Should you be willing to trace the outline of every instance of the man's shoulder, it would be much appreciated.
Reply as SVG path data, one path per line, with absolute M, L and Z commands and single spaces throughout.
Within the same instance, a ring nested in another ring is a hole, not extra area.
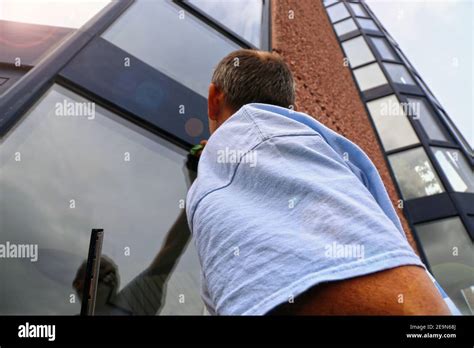
M 287 137 L 287 147 L 303 146 L 300 141 L 290 142 L 289 138 L 303 135 L 320 136 L 316 131 L 299 122 L 293 120 L 278 112 L 280 108 L 269 110 L 259 108 L 257 104 L 249 104 L 244 106 L 223 124 L 210 138 L 200 158 L 198 168 L 198 177 L 187 194 L 187 206 L 188 220 L 191 226 L 195 210 L 203 198 L 212 193 L 231 184 L 237 169 L 241 163 L 248 164 L 244 169 L 250 166 L 255 172 L 255 164 L 258 151 L 258 168 L 262 168 L 263 163 L 267 163 L 272 159 L 267 155 L 272 152 L 266 148 L 272 145 L 269 139 Z
M 301 123 L 285 115 L 292 112 L 292 110 L 280 107 L 264 104 L 247 104 L 239 110 L 246 118 L 258 131 L 263 140 L 266 140 L 275 137 L 285 136 L 314 135 L 319 134 L 313 129 L 312 129 L 303 123 Z M 305 115 L 309 118 L 310 116 Z

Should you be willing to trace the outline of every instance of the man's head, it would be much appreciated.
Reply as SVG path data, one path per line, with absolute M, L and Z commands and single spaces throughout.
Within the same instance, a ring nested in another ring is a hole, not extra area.
M 280 56 L 274 53 L 263 51 L 241 49 L 233 52 L 221 60 L 215 69 L 209 89 L 208 106 L 209 127 L 211 134 L 227 119 L 244 105 L 251 103 L 263 103 L 286 107 L 295 104 L 295 89 L 293 77 L 289 68 Z
M 111 258 L 102 254 L 100 263 L 99 276 L 97 287 L 96 302 L 96 308 L 106 304 L 109 300 L 109 299 L 117 295 L 120 283 L 120 277 L 118 271 L 118 267 Z M 87 261 L 84 261 L 79 268 L 73 282 L 73 287 L 81 300 L 82 300 L 84 293 L 84 284 L 86 273 Z

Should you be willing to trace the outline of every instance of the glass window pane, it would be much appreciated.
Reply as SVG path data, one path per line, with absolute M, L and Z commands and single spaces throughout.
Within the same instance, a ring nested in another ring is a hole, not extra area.
M 370 37 L 370 39 L 374 45 L 376 47 L 377 51 L 382 59 L 391 60 L 395 60 L 397 59 L 395 54 L 391 48 L 390 47 L 388 43 L 385 39 L 376 37 Z
M 137 1 L 103 34 L 104 38 L 172 78 L 207 98 L 209 84 L 214 66 L 226 55 L 240 47 L 200 21 L 187 12 L 182 17 L 182 8 L 169 1 Z
M 354 12 L 355 16 L 357 16 L 366 17 L 367 15 L 361 4 L 355 3 L 349 3 L 351 7 Z
M 337 0 L 324 0 L 324 4 L 325 6 L 329 6 L 339 1 Z
M 338 36 L 341 36 L 348 33 L 358 29 L 353 19 L 351 18 L 347 18 L 349 19 L 340 22 L 334 25 L 334 28 Z
M 67 28 L 79 28 L 104 8 L 112 0 L 69 0 L 65 1 L 39 0 L 1 0 L 0 11 L 0 20 L 5 20 L 17 22 L 43 25 Z
M 411 116 L 414 116 L 414 118 L 418 119 L 421 124 L 431 140 L 447 141 L 446 137 L 442 131 L 440 126 L 436 119 L 432 109 L 424 98 L 419 98 L 413 97 L 411 98 L 407 98 L 411 111 Z
M 342 19 L 345 18 L 349 17 L 350 15 L 347 9 L 343 3 L 338 3 L 338 4 L 328 7 L 327 6 L 327 11 L 332 23 L 333 23 Z
M 430 91 L 430 90 L 424 82 L 418 77 L 417 77 L 415 73 L 414 77 L 420 87 L 428 96 L 430 100 L 440 108 L 442 108 L 441 104 L 439 102 L 436 98 Z
M 369 89 L 388 84 L 388 82 L 378 64 L 374 63 L 354 70 L 354 75 L 361 91 L 369 90 Z
M 473 243 L 468 236 L 466 230 L 459 217 L 454 217 L 415 225 L 416 231 L 434 276 L 460 310 L 465 314 L 474 314 L 474 302 L 471 297 L 467 297 L 463 293 L 467 293 L 474 285 L 474 247 Z M 470 312 L 467 300 L 470 300 L 471 311 Z
M 5 64 L 4 66 L 0 65 L 0 97 L 4 93 L 10 88 L 26 74 L 28 70 L 20 70 L 15 68 L 13 64 L 9 65 Z M 0 45 L 1 47 L 1 42 Z
M 367 103 L 367 107 L 376 127 L 384 148 L 387 151 L 393 150 L 402 147 L 419 143 L 418 138 L 413 129 L 402 106 L 394 95 L 386 97 L 374 100 Z
M 186 169 L 186 151 L 174 146 L 56 84 L 33 106 L 24 119 L 4 140 L 0 148 L 1 161 L 0 208 L 2 240 L 15 244 L 27 243 L 37 246 L 37 262 L 16 258 L 2 259 L 0 266 L 1 285 L 0 314 L 78 314 L 80 309 L 80 300 L 70 304 L 70 295 L 81 291 L 83 262 L 87 257 L 91 228 L 104 228 L 103 264 L 110 273 L 106 280 L 100 275 L 96 312 L 102 314 L 202 314 L 203 307 L 200 297 L 200 276 L 199 261 L 192 242 L 186 247 L 189 237 L 185 214 L 179 203 L 186 197 L 188 183 L 193 174 Z M 179 294 L 185 294 L 186 304 L 179 304 Z M 154 289 L 152 295 L 146 288 Z
M 383 63 L 389 75 L 394 83 L 404 84 L 409 85 L 415 85 L 415 83 L 408 71 L 403 65 L 399 64 L 387 63 Z
M 377 26 L 373 20 L 369 19 L 360 18 L 356 18 L 357 22 L 358 22 L 362 29 L 369 30 L 379 31 L 378 27 Z
M 422 147 L 417 147 L 417 148 L 396 153 L 388 156 L 388 158 L 403 196 L 405 200 L 432 195 L 444 192 L 443 187 L 426 154 Z
M 369 62 L 375 60 L 375 59 L 370 49 L 365 40 L 362 36 L 358 36 L 358 37 L 345 41 L 341 44 L 345 52 L 346 56 L 349 60 L 351 67 L 355 67 Z
M 262 0 L 228 0 L 224 1 L 216 0 L 187 0 L 190 4 L 194 5 L 211 16 L 215 20 L 221 23 L 257 47 L 261 47 L 261 33 L 263 6 Z
M 432 147 L 432 149 L 438 162 L 449 181 L 454 191 L 461 192 L 469 192 L 474 193 L 474 173 L 472 168 L 464 156 L 462 152 L 456 149 L 436 147 Z

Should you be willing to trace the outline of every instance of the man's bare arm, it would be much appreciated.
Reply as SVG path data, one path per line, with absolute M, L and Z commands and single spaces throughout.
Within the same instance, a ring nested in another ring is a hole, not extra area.
M 422 267 L 414 266 L 402 266 L 364 276 L 317 285 L 296 298 L 293 303 L 286 303 L 279 306 L 267 314 L 279 315 L 450 315 L 451 313 L 437 289 Z

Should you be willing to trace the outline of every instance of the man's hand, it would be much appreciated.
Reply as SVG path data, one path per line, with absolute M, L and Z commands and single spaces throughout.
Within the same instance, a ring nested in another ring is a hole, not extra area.
M 326 283 L 315 286 L 296 298 L 293 303 L 285 303 L 272 310 L 267 314 L 280 315 L 451 315 L 450 311 L 433 283 L 423 268 L 416 266 L 402 266 L 399 267 L 345 280 Z
M 207 140 L 202 140 L 198 146 L 199 148 L 194 152 L 193 153 L 194 146 L 191 150 L 191 154 L 199 158 L 204 148 L 207 143 Z
M 196 179 L 197 171 L 197 164 L 204 148 L 207 143 L 207 140 L 202 140 L 199 145 L 201 145 L 200 149 L 196 151 L 192 151 L 188 154 L 185 171 L 186 171 L 190 182 L 190 186 L 194 181 Z

